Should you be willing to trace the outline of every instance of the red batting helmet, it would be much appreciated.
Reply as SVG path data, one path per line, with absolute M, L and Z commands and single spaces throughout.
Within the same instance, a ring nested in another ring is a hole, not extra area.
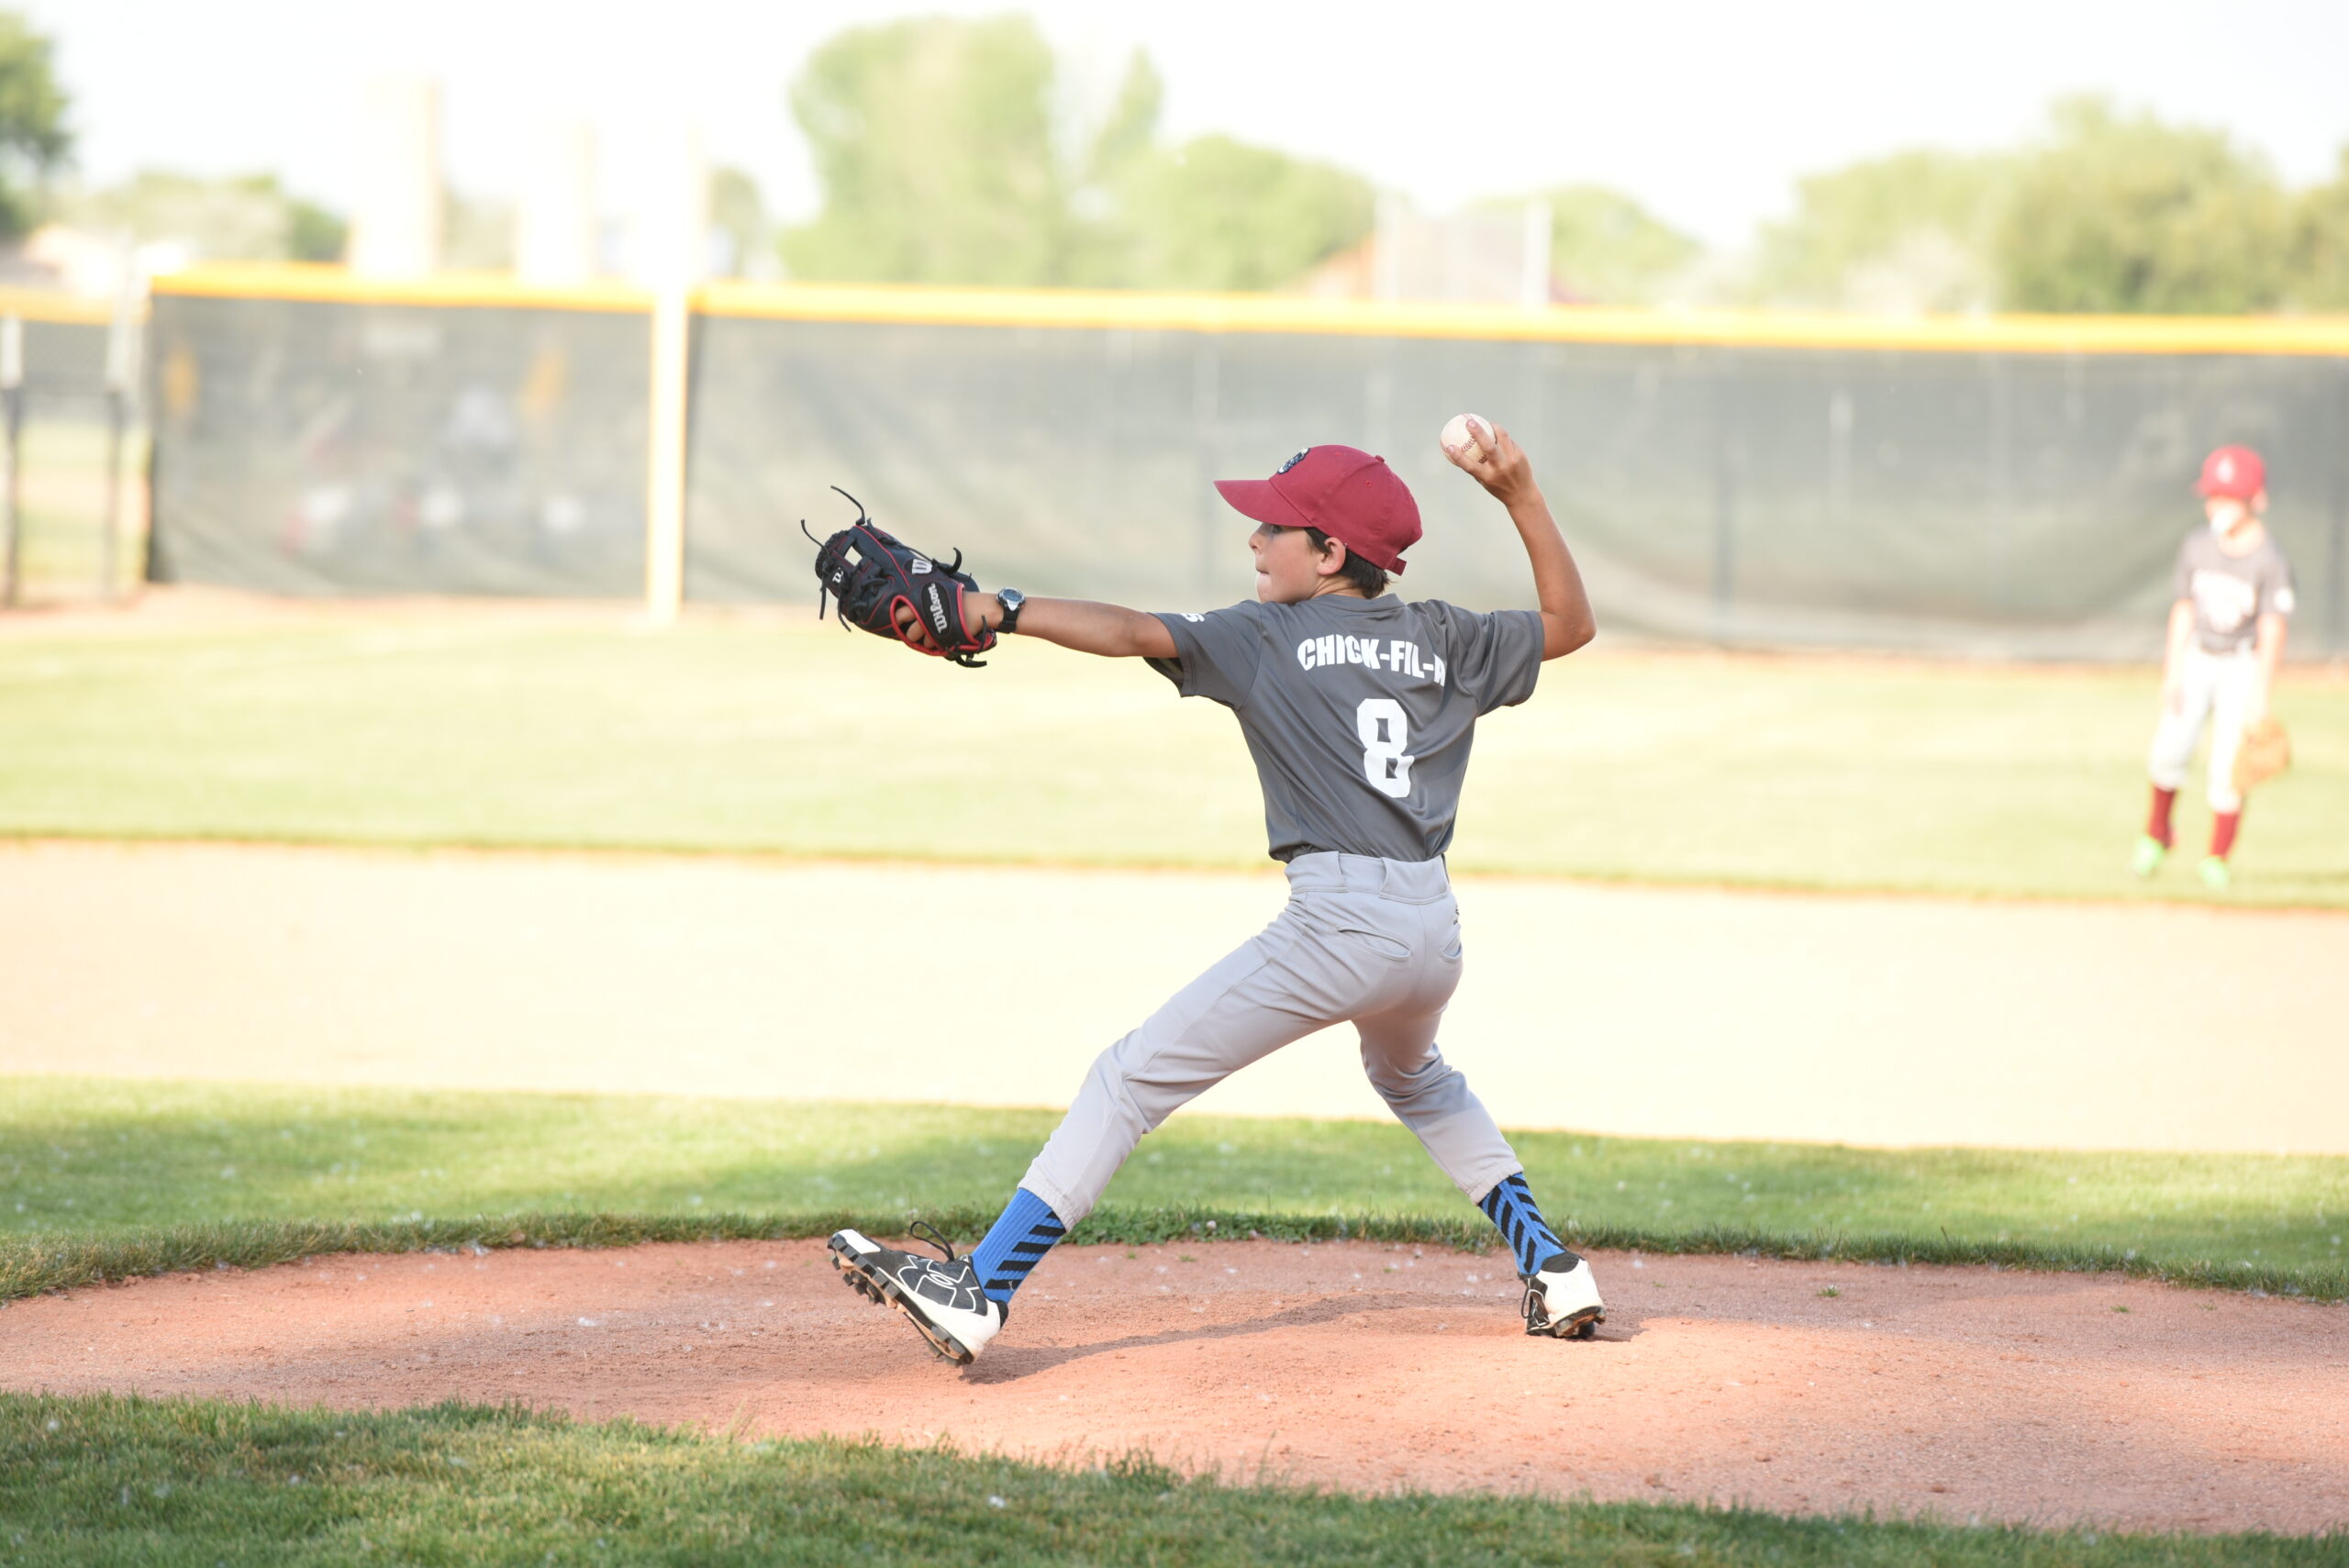
M 2217 448 L 2207 456 L 2196 489 L 2205 497 L 2225 497 L 2248 500 L 2266 487 L 2265 463 L 2257 452 L 2247 447 L 2232 445 Z

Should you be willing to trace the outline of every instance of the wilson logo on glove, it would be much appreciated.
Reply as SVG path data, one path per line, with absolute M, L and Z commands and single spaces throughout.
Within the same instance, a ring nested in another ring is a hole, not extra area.
M 950 563 L 940 564 L 874 525 L 862 504 L 845 490 L 831 487 L 859 507 L 857 522 L 818 541 L 802 520 L 802 530 L 818 549 L 814 569 L 819 584 L 818 616 L 824 616 L 829 595 L 840 623 L 898 640 L 922 653 L 975 669 L 985 662 L 972 656 L 994 647 L 998 638 L 970 605 L 979 589 L 974 578 L 962 570 L 963 552 L 957 548 Z

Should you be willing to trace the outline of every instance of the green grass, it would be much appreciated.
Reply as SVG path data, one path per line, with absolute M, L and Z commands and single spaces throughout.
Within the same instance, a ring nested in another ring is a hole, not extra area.
M 0 645 L 0 834 L 582 847 L 1218 866 L 1262 863 L 1261 805 L 1235 725 L 1212 705 L 1181 702 L 1147 669 L 1012 640 L 985 672 L 963 672 L 825 627 L 709 617 L 657 636 L 626 631 L 616 610 L 609 628 L 494 613 L 115 635 L 21 631 Z M 2154 684 L 2149 670 L 2044 671 L 1750 657 L 1589 654 L 1551 666 L 1533 702 L 1484 724 L 1453 862 L 1462 869 L 1613 878 L 2032 896 L 2203 899 L 2188 864 L 2142 888 L 2123 867 L 2141 817 Z M 2298 741 L 2299 766 L 2254 803 L 2240 851 L 2233 902 L 2349 907 L 2349 681 L 2295 671 L 2277 702 Z M 2180 821 L 2190 846 L 2204 824 L 2190 799 Z
M 917 1212 L 967 1240 L 985 1225 L 1057 1118 L 1051 1111 L 0 1078 L 0 1298 L 85 1281 L 225 1262 L 261 1263 L 335 1251 L 821 1235 L 845 1222 L 893 1231 Z M 2113 1268 L 2193 1283 L 2349 1298 L 2349 1158 L 1865 1150 L 1809 1145 L 1698 1143 L 1527 1132 L 1514 1140 L 1550 1218 L 1591 1245 L 2065 1268 Z M 1185 1234 L 1360 1235 L 1484 1247 L 1493 1235 L 1402 1129 L 1388 1124 L 1181 1117 L 1147 1140 L 1079 1238 L 1135 1240 Z
M 34 606 L 95 600 L 101 594 L 107 494 L 106 430 L 95 409 L 82 418 L 33 416 L 22 431 L 20 601 Z M 135 592 L 144 555 L 143 522 L 146 455 L 144 434 L 134 428 L 126 434 L 120 456 L 113 589 L 118 595 Z
M 1726 1564 L 2080 1568 L 2338 1563 L 2338 1538 L 2138 1536 L 1848 1518 L 1789 1519 L 1743 1509 L 1425 1494 L 1364 1497 L 1286 1486 L 1184 1479 L 1143 1455 L 1083 1468 L 1050 1468 L 997 1458 L 837 1441 L 754 1441 L 456 1405 L 384 1413 L 305 1411 L 212 1402 L 0 1395 L 0 1562 L 211 1564 L 366 1562 L 473 1563 L 1269 1563 L 1674 1565 Z

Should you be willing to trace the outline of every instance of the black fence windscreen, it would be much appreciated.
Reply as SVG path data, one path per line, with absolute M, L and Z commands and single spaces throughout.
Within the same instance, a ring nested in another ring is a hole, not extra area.
M 2259 446 L 2274 474 L 2272 522 L 2302 578 L 2303 649 L 2349 651 L 2341 577 L 2349 478 L 2349 361 L 2321 358 L 1863 351 L 820 323 L 718 318 L 703 321 L 696 347 L 686 581 L 689 597 L 741 600 L 801 595 L 810 585 L 799 517 L 817 528 L 850 514 L 828 484 L 855 492 L 885 525 L 927 549 L 966 548 L 985 581 L 1182 608 L 1248 594 L 1247 524 L 1215 498 L 1211 478 L 1264 476 L 1301 446 L 1336 440 L 1386 454 L 1415 490 L 1428 528 L 1400 589 L 1483 607 L 1530 602 L 1531 576 L 1505 514 L 1437 450 L 1436 431 L 1464 408 L 1498 419 L 1522 442 L 1586 571 L 1606 626 L 1679 638 L 2048 656 L 2132 657 L 2157 651 L 2173 554 L 2200 514 L 2190 486 L 2205 450 L 2226 440 Z
M 1436 430 L 1464 408 L 1496 417 L 1520 437 L 1579 556 L 1607 628 L 1726 643 L 1841 646 L 2033 657 L 2137 658 L 2157 651 L 2171 559 L 2200 513 L 2190 488 L 2202 453 L 2223 441 L 2255 445 L 2270 462 L 2273 528 L 2299 575 L 2299 654 L 2349 654 L 2349 360 L 2316 356 L 1992 352 L 1611 344 L 1279 333 L 813 321 L 705 314 L 694 328 L 685 578 L 689 600 L 813 602 L 804 517 L 819 536 L 854 514 L 829 485 L 854 492 L 885 527 L 930 550 L 964 549 L 983 582 L 1171 608 L 1231 601 L 1250 592 L 1245 522 L 1217 500 L 1210 479 L 1266 474 L 1301 446 L 1337 440 L 1386 454 L 1414 489 L 1428 526 L 1399 591 L 1485 607 L 1531 602 L 1531 579 L 1507 517 L 1436 450 Z M 158 548 L 169 575 L 299 592 L 449 591 L 629 595 L 642 586 L 648 323 L 627 312 L 306 304 L 163 296 L 150 360 L 159 428 Z
M 287 594 L 428 593 L 628 596 L 642 591 L 649 353 L 644 317 L 628 313 L 530 308 L 438 307 L 173 296 L 157 296 L 147 363 L 157 439 L 153 575 L 160 580 L 224 584 Z

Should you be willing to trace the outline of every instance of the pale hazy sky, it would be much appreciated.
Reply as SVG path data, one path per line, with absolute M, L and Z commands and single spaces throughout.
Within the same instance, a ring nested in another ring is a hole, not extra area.
M 1105 95 L 1132 46 L 1147 47 L 1168 83 L 1168 130 L 1180 137 L 1211 129 L 1344 163 L 1433 207 L 1549 183 L 1593 180 L 1631 192 L 1669 220 L 1718 243 L 1742 241 L 1756 221 L 1786 210 L 1798 176 L 1909 145 L 1989 148 L 2026 135 L 2054 95 L 2092 89 L 2233 131 L 2298 183 L 2326 177 L 2349 133 L 2349 0 L 1813 0 L 1401 6 L 1186 0 L 1183 3 L 891 4 L 870 0 L 789 6 L 729 0 L 551 4 L 537 0 L 28 0 L 34 24 L 58 39 L 88 178 L 103 183 L 146 165 L 217 174 L 271 169 L 305 194 L 348 205 L 357 91 L 370 74 L 428 72 L 444 83 L 449 175 L 469 194 L 510 195 L 532 126 L 551 112 L 584 113 L 597 124 L 607 208 L 630 205 L 644 127 L 683 116 L 697 119 L 712 157 L 751 169 L 780 211 L 805 214 L 817 194 L 783 91 L 811 47 L 844 26 L 904 15 L 1027 10 L 1082 70 L 1077 94 Z

